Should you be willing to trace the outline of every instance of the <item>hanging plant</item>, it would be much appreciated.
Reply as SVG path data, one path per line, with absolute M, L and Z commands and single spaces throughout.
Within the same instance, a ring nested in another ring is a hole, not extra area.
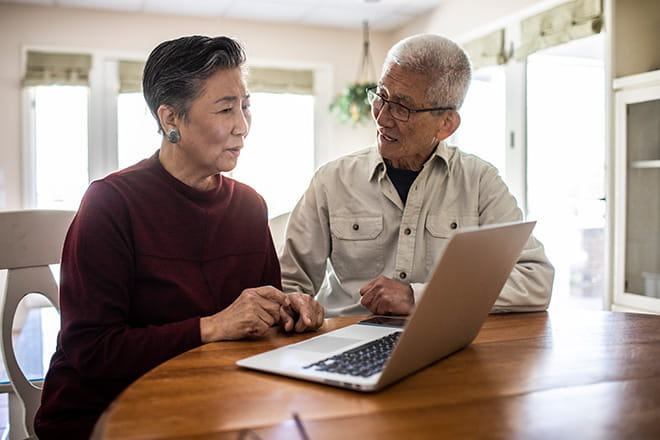
M 355 125 L 364 123 L 371 119 L 371 108 L 367 96 L 366 88 L 375 86 L 376 84 L 367 78 L 373 77 L 373 68 L 370 55 L 369 44 L 368 21 L 363 21 L 363 50 L 361 62 L 357 76 L 358 80 L 347 85 L 342 94 L 337 95 L 333 102 L 329 106 L 330 111 L 335 113 L 340 122 L 345 123 L 351 122 Z
M 376 85 L 372 82 L 358 82 L 347 85 L 342 94 L 338 95 L 330 105 L 330 110 L 334 112 L 339 121 L 343 123 L 352 122 L 355 124 L 360 124 L 368 121 L 371 117 L 371 107 L 368 101 L 366 89 Z

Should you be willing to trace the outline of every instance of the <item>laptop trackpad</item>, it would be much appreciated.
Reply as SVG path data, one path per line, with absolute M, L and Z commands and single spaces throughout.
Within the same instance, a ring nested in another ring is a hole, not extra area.
M 289 348 L 299 350 L 317 352 L 331 352 L 360 341 L 359 339 L 355 339 L 331 336 L 321 336 L 301 343 L 290 346 Z

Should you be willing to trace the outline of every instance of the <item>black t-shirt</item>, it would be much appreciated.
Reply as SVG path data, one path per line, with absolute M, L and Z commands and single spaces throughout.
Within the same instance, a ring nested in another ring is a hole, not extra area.
M 406 202 L 410 187 L 418 175 L 422 171 L 413 171 L 394 168 L 391 165 L 387 164 L 387 173 L 396 189 L 404 205 Z

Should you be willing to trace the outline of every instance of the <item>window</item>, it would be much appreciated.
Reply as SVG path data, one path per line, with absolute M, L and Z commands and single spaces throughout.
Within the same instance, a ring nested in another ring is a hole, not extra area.
M 264 197 L 268 205 L 270 218 L 291 211 L 308 185 L 314 170 L 314 97 L 310 95 L 281 93 L 258 93 L 251 93 L 252 126 L 236 168 L 232 171 L 231 176 L 251 186 Z
M 69 86 L 52 85 L 34 87 L 32 92 L 34 137 L 33 166 L 35 206 L 41 208 L 64 209 L 77 209 L 81 198 L 88 183 L 87 158 L 88 88 L 83 86 Z
M 600 308 L 604 290 L 605 162 L 605 102 L 604 69 L 601 54 L 602 34 L 534 53 L 528 57 L 527 74 L 527 127 L 528 139 L 527 160 L 529 216 L 539 220 L 534 234 L 545 244 L 546 252 L 556 269 L 552 307 L 560 306 L 568 301 L 590 308 Z
M 25 86 L 32 105 L 27 106 L 28 111 L 30 147 L 26 156 L 27 186 L 25 190 L 26 207 L 76 209 L 90 181 L 134 164 L 152 155 L 160 146 L 162 137 L 140 91 L 143 62 L 123 60 L 100 54 L 86 55 L 29 51 Z M 252 98 L 253 124 L 237 167 L 230 175 L 252 186 L 266 199 L 271 217 L 291 210 L 308 185 L 315 166 L 315 113 L 328 106 L 314 95 L 314 71 L 265 68 L 251 68 L 248 80 Z
M 506 123 L 505 112 L 501 110 L 506 108 L 505 83 L 504 69 L 501 65 L 478 69 L 473 75 L 473 79 L 464 102 L 460 110 L 461 120 L 459 128 L 452 137 L 451 142 L 466 152 L 474 154 L 496 166 L 503 175 L 506 162 L 506 150 L 505 146 L 506 136 Z
M 147 106 L 142 93 L 136 92 L 120 93 L 117 100 L 117 123 L 118 129 L 117 137 L 118 169 L 123 169 L 151 156 L 161 147 L 162 136 L 158 131 L 158 124 Z

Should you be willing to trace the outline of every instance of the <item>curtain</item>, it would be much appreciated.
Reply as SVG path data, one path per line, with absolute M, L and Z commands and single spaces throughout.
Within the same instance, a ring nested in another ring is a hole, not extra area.
M 142 77 L 145 63 L 140 61 L 132 61 L 120 60 L 118 68 L 119 74 L 119 93 L 134 93 L 142 91 Z
M 249 92 L 284 93 L 314 95 L 313 71 L 307 70 L 294 70 L 271 68 L 250 67 L 247 80 Z
M 526 19 L 521 22 L 521 43 L 515 52 L 515 58 L 522 59 L 535 52 L 550 47 L 566 43 L 573 40 L 600 33 L 602 29 L 603 19 L 601 0 L 574 0 L 556 7 L 532 17 Z
M 505 47 L 505 32 L 503 28 L 482 37 L 471 41 L 464 44 L 463 47 L 470 57 L 473 69 L 474 70 L 484 67 L 506 64 L 507 58 Z
M 26 71 L 22 81 L 23 86 L 56 85 L 78 85 L 89 86 L 89 72 L 91 68 L 92 57 L 88 54 L 62 53 L 32 51 L 28 51 Z

